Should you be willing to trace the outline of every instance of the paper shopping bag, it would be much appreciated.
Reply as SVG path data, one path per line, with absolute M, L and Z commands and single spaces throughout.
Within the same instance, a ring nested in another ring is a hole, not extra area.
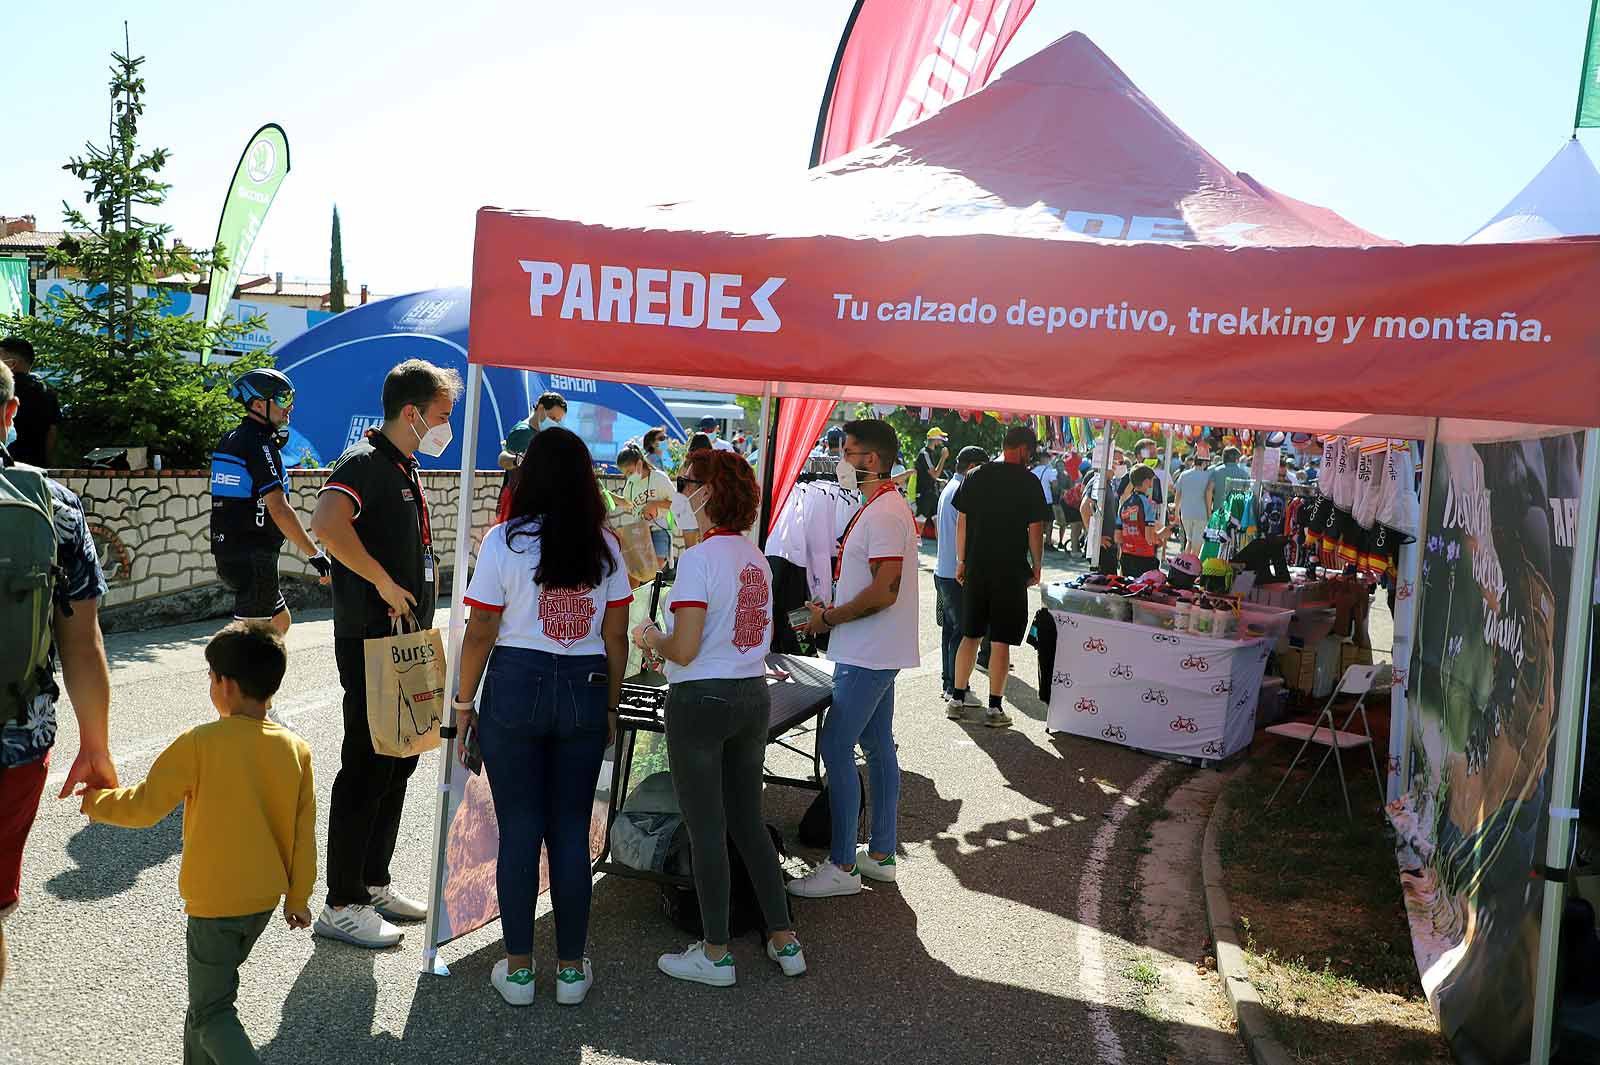
M 368 724 L 375 753 L 393 757 L 408 757 L 436 749 L 440 744 L 439 728 L 442 721 L 445 683 L 445 659 L 441 635 L 437 629 L 422 629 L 413 616 L 408 626 L 396 618 L 391 636 L 364 640 Z
M 650 527 L 646 521 L 620 509 L 608 515 L 608 526 L 618 537 L 625 566 L 631 579 L 636 583 L 646 583 L 654 579 L 658 569 L 658 561 L 650 534 Z

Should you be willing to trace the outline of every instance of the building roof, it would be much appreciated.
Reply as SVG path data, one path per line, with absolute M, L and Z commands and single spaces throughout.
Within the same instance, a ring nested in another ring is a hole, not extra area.
M 0 250 L 41 250 L 53 248 L 59 245 L 69 234 L 64 231 L 50 231 L 30 230 L 16 233 L 0 238 Z

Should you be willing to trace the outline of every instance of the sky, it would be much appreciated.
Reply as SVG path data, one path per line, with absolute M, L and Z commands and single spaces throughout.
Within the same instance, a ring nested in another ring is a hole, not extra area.
M 347 279 L 387 294 L 470 282 L 473 212 L 481 205 L 567 211 L 603 220 L 607 208 L 717 195 L 805 168 L 825 79 L 852 0 L 730 0 L 417 3 L 401 0 L 236 5 L 146 0 L 138 5 L 80 4 L 67 19 L 59 5 L 11 4 L 2 34 L 7 105 L 0 109 L 0 215 L 36 214 L 41 228 L 61 228 L 61 199 L 82 200 L 82 188 L 59 167 L 87 141 L 105 143 L 110 51 L 122 48 L 124 16 L 148 85 L 142 144 L 170 148 L 172 197 L 157 216 L 189 244 L 211 243 L 227 185 L 250 132 L 269 120 L 286 128 L 293 165 L 246 267 L 248 273 L 282 271 L 288 279 L 326 279 L 331 208 L 339 204 Z M 1190 0 L 1107 3 L 1039 0 L 1000 64 L 1005 69 L 1073 30 L 1085 32 L 1183 129 L 1221 161 L 1297 198 L 1330 207 L 1375 233 L 1413 243 L 1457 242 L 1479 227 L 1534 175 L 1570 135 L 1590 0 L 1509 5 L 1500 0 L 1349 0 L 1336 6 L 1245 0 L 1203 6 Z M 1600 157 L 1600 133 L 1584 132 L 1585 144 Z

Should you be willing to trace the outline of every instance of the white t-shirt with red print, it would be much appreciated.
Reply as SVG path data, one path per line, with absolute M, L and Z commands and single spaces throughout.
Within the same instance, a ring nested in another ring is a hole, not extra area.
M 760 550 L 745 536 L 714 528 L 702 542 L 684 552 L 678 563 L 676 579 L 669 594 L 666 613 L 669 634 L 679 610 L 690 607 L 703 607 L 706 615 L 699 652 L 687 666 L 668 662 L 663 669 L 670 682 L 712 679 L 742 679 L 765 675 L 765 658 L 771 642 L 772 599 L 770 567 Z
M 533 579 L 541 557 L 539 536 L 524 534 L 520 523 L 514 541 L 508 544 L 509 522 L 493 526 L 484 537 L 464 601 L 473 608 L 503 613 L 497 644 L 545 651 L 560 655 L 605 654 L 601 632 L 603 616 L 608 606 L 626 606 L 632 603 L 632 593 L 617 541 L 608 531 L 606 539 L 610 554 L 610 566 L 599 587 L 560 589 L 542 587 Z
M 831 634 L 827 657 L 837 663 L 873 669 L 915 668 L 920 662 L 919 639 L 918 566 L 919 534 L 911 511 L 903 495 L 884 485 L 857 514 L 845 534 L 840 555 L 838 580 L 833 601 L 840 606 L 851 601 L 872 584 L 872 563 L 893 560 L 902 561 L 902 582 L 896 603 L 875 614 L 839 625 Z

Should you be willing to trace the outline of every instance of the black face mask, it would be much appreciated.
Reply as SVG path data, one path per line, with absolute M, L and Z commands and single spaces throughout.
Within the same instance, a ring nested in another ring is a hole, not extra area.
M 271 441 L 274 447 L 280 450 L 287 445 L 289 438 L 289 431 L 287 426 L 277 428 L 272 432 Z

